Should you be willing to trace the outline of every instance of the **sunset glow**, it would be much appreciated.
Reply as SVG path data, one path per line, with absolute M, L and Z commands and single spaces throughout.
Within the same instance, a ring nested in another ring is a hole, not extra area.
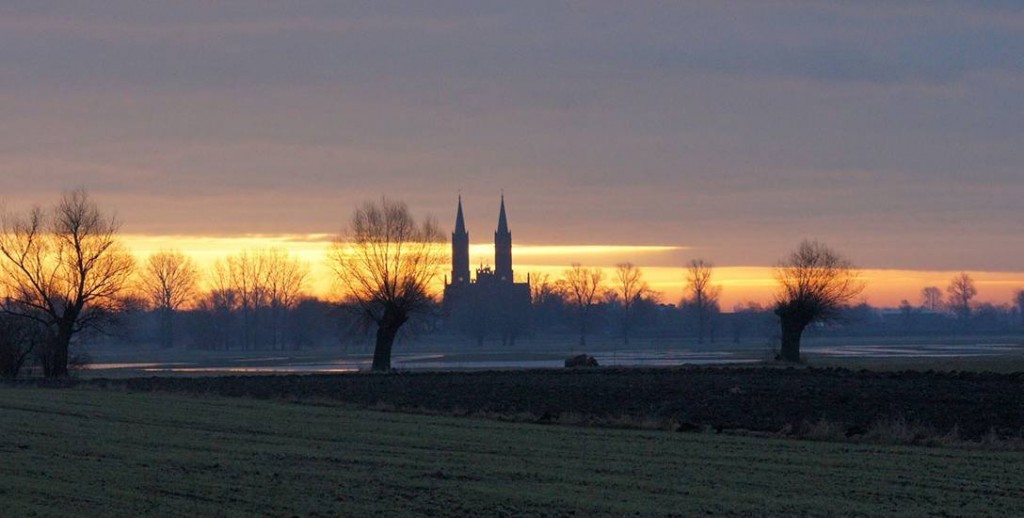
M 545 275 L 553 282 L 574 262 L 590 267 L 604 267 L 606 282 L 611 285 L 616 264 L 629 261 L 641 268 L 645 279 L 665 303 L 676 304 L 683 298 L 686 271 L 683 265 L 691 258 L 684 246 L 629 245 L 524 245 L 513 247 L 515 276 L 524 282 L 528 276 Z M 334 238 L 331 234 L 212 236 L 155 236 L 124 235 L 125 244 L 141 258 L 162 249 L 178 249 L 190 256 L 207 272 L 218 259 L 246 250 L 281 247 L 309 264 L 311 271 L 309 291 L 316 296 L 329 297 L 335 292 L 334 278 L 326 265 L 326 253 Z M 866 287 L 860 299 L 876 306 L 895 307 L 904 299 L 914 305 L 919 305 L 921 288 L 935 286 L 943 290 L 956 271 L 923 271 L 867 268 L 860 271 Z M 772 267 L 728 265 L 715 267 L 714 282 L 722 287 L 721 308 L 730 312 L 735 305 L 750 302 L 770 305 L 775 287 Z M 996 304 L 1009 303 L 1014 291 L 1024 287 L 1024 272 L 985 272 L 971 271 L 979 291 L 977 300 Z M 493 266 L 493 245 L 489 243 L 471 244 L 472 267 Z M 449 274 L 445 265 L 442 276 Z
M 914 299 L 918 283 L 945 287 L 946 272 L 1024 272 L 1020 218 L 1024 187 L 1021 115 L 1024 111 L 1020 10 L 985 1 L 933 6 L 884 3 L 763 1 L 737 8 L 727 2 L 675 2 L 649 6 L 602 2 L 545 4 L 543 9 L 487 3 L 400 6 L 336 2 L 289 4 L 170 6 L 131 2 L 65 2 L 47 9 L 33 2 L 9 5 L 0 18 L 0 44 L 7 52 L 0 80 L 0 114 L 5 122 L 0 157 L 0 204 L 13 211 L 52 203 L 64 189 L 85 188 L 104 209 L 115 212 L 141 252 L 170 245 L 187 250 L 201 261 L 248 247 L 283 246 L 315 263 L 322 247 L 361 203 L 384 196 L 405 202 L 416 217 L 432 216 L 450 233 L 459 197 L 463 200 L 473 268 L 491 261 L 490 243 L 503 192 L 519 271 L 579 263 L 605 266 L 628 260 L 643 266 L 671 300 L 679 293 L 676 268 L 697 257 L 727 267 L 770 267 L 804 238 L 819 239 L 859 265 L 917 274 L 875 274 L 865 295 L 880 304 Z M 764 298 L 764 273 L 720 271 L 726 291 Z M 978 297 L 1005 298 L 1001 286 L 1020 276 L 995 274 Z

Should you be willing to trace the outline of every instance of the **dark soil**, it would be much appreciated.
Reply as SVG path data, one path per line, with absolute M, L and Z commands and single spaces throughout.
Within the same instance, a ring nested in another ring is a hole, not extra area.
M 774 433 L 822 421 L 839 424 L 849 436 L 864 434 L 874 423 L 896 420 L 943 434 L 957 427 L 961 439 L 974 440 L 987 436 L 1019 437 L 1024 429 L 1024 373 L 1006 374 L 959 372 L 876 372 L 839 369 L 690 367 L 686 368 L 609 368 L 509 371 L 407 372 L 387 374 L 356 374 L 204 377 L 194 378 L 160 377 L 110 380 L 79 380 L 23 382 L 48 386 L 88 385 L 139 391 L 162 391 L 318 402 L 333 401 L 357 406 L 457 414 L 507 416 L 540 422 L 555 421 L 570 414 L 578 422 L 671 421 L 679 430 L 717 429 Z

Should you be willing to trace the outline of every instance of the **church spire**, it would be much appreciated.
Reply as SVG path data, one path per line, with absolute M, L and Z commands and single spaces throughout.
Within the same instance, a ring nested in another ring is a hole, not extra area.
M 510 283 L 513 282 L 512 257 L 512 237 L 510 232 L 508 226 L 503 194 L 502 192 L 498 224 L 495 234 L 495 274 L 499 280 Z
M 500 210 L 497 231 L 498 233 L 507 234 L 509 233 L 503 193 L 502 192 L 501 199 Z
M 463 234 L 467 233 L 463 213 L 463 208 L 462 206 L 461 193 L 458 198 L 458 205 L 457 214 L 454 233 L 459 234 Z
M 462 202 L 460 193 L 458 201 L 458 207 L 454 232 L 452 234 L 452 284 L 468 284 L 470 280 L 469 247 L 469 237 L 466 228 L 463 213 Z

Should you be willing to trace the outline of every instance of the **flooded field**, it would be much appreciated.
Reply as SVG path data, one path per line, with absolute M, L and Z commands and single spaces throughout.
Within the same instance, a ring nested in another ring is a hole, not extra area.
M 808 354 L 833 357 L 858 358 L 946 358 L 995 356 L 1018 353 L 1024 351 L 1024 346 L 1020 343 L 986 343 L 984 344 L 927 344 L 897 345 L 881 344 L 830 346 L 809 346 L 804 348 L 804 352 Z
M 369 370 L 372 359 L 369 355 L 348 356 L 336 359 L 322 358 L 316 359 L 276 355 L 268 356 L 254 354 L 228 358 L 197 358 L 192 361 L 156 362 L 99 362 L 87 365 L 83 370 L 88 376 L 164 374 L 176 375 L 342 373 Z M 445 353 L 397 354 L 393 360 L 393 368 L 401 370 L 506 369 L 563 368 L 565 355 L 554 353 Z M 697 352 L 682 350 L 635 350 L 594 354 L 601 366 L 658 366 L 751 363 L 759 360 L 737 352 Z
M 316 374 L 366 371 L 371 365 L 371 355 L 365 351 L 355 353 L 324 349 L 289 352 L 273 351 L 215 351 L 136 349 L 115 351 L 97 351 L 92 362 L 80 370 L 81 374 L 90 377 L 113 377 L 159 375 L 276 374 Z M 991 343 L 909 343 L 807 344 L 803 352 L 810 362 L 856 366 L 889 364 L 900 365 L 915 362 L 924 366 L 929 362 L 955 369 L 958 360 L 991 362 L 1024 355 L 1024 343 L 1007 340 Z M 565 350 L 522 349 L 518 350 L 481 350 L 467 349 L 445 350 L 439 347 L 433 351 L 428 348 L 395 354 L 393 368 L 400 370 L 489 370 L 562 368 L 565 358 L 575 353 Z M 764 347 L 740 347 L 711 350 L 683 347 L 663 347 L 597 350 L 590 352 L 602 366 L 650 367 L 688 365 L 751 364 L 772 359 L 772 351 Z

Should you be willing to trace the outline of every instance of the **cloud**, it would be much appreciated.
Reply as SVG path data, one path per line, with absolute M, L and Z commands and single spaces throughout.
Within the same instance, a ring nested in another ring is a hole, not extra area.
M 671 5 L 615 2 L 535 3 L 339 4 L 335 2 L 228 2 L 156 5 L 133 2 L 6 5 L 0 15 L 0 191 L 15 201 L 45 200 L 67 186 L 83 186 L 119 209 L 127 223 L 139 232 L 286 233 L 334 232 L 356 202 L 386 193 L 446 222 L 459 189 L 487 232 L 500 190 L 506 189 L 517 239 L 538 243 L 694 245 L 693 253 L 727 264 L 770 263 L 806 235 L 862 248 L 864 263 L 960 268 L 974 264 L 1007 268 L 1024 250 L 1014 226 L 1024 194 L 1024 127 L 1023 16 L 1016 4 L 976 2 L 779 2 L 690 2 Z

